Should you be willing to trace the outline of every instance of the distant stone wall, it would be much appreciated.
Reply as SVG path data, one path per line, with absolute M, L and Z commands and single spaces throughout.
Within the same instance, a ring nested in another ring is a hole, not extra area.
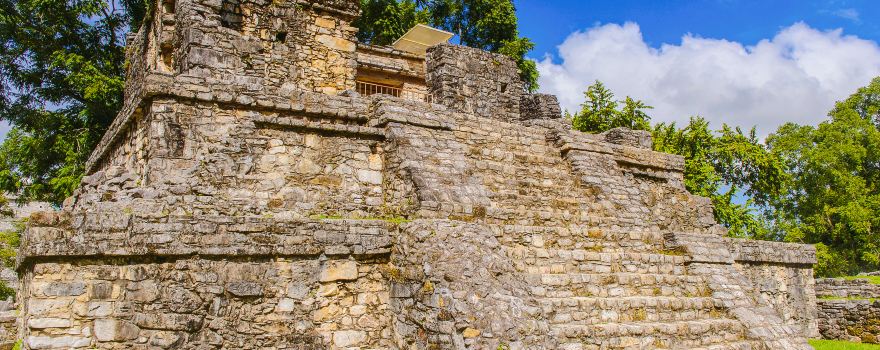
M 875 343 L 880 343 L 880 300 L 869 300 L 823 299 L 818 300 L 819 318 L 819 330 L 823 339 L 835 339 L 858 342 Z
M 880 285 L 871 283 L 866 279 L 853 279 L 831 278 L 821 278 L 816 280 L 816 295 L 820 297 L 837 298 L 880 298 Z
M 834 278 L 816 279 L 816 293 L 817 297 L 819 330 L 825 339 L 838 339 L 852 341 L 874 343 L 880 343 L 880 285 L 872 284 L 864 279 L 849 280 Z
M 5 300 L 0 300 L 0 350 L 7 350 L 12 349 L 13 345 L 19 340 L 18 331 L 17 319 L 20 313 L 17 307 L 20 298 L 17 294 L 15 297 L 10 297 Z M 5 195 L 9 202 L 9 207 L 12 211 L 12 215 L 8 217 L 0 217 L 0 231 L 17 231 L 22 228 L 23 220 L 26 220 L 33 213 L 53 210 L 53 206 L 49 203 L 43 202 L 36 202 L 16 203 L 17 198 L 13 195 Z M 6 287 L 11 288 L 18 294 L 19 289 L 19 277 L 16 271 L 6 266 L 0 266 L 0 280 Z

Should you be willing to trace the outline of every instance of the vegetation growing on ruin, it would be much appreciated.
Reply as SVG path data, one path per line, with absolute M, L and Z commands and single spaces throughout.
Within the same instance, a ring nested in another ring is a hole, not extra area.
M 844 341 L 826 340 L 810 340 L 809 343 L 817 350 L 880 350 L 880 345 L 869 344 L 849 342 Z
M 850 280 L 857 280 L 861 279 L 866 280 L 870 283 L 880 285 L 880 276 L 872 276 L 859 275 L 855 276 L 847 276 L 843 277 L 843 279 Z
M 823 300 L 865 300 L 869 301 L 874 302 L 880 299 L 872 298 L 851 297 L 845 297 L 825 296 L 821 296 L 816 298 Z
M 22 220 L 15 223 L 13 230 L 4 231 L 0 231 L 0 261 L 3 267 L 10 268 L 14 267 L 16 260 L 16 251 L 20 244 L 20 240 L 21 234 L 24 230 L 26 221 Z M 8 199 L 4 196 L 0 195 L 0 217 L 4 218 L 8 218 L 12 217 L 13 213 L 9 206 Z M 15 295 L 15 291 L 12 286 L 7 286 L 5 282 L 0 281 L 0 300 L 5 300 Z

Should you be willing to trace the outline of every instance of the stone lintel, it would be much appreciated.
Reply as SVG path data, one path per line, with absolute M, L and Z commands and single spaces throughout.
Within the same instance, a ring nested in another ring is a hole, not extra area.
M 605 141 L 603 135 L 593 135 L 587 134 L 577 131 L 569 131 L 556 134 L 557 141 L 557 145 L 563 153 L 571 151 L 581 151 L 612 155 L 617 162 L 633 166 L 653 168 L 680 173 L 684 172 L 684 158 L 680 156 L 647 150 L 642 148 L 633 146 L 616 144 Z
M 19 267 L 40 258 L 52 257 L 57 258 L 88 257 L 184 256 L 193 255 L 216 256 L 359 256 L 385 255 L 390 253 L 392 242 L 392 232 L 396 231 L 397 224 L 382 220 L 313 220 L 309 219 L 291 220 L 282 220 L 265 217 L 191 216 L 161 216 L 149 217 L 121 212 L 103 212 L 74 213 L 69 219 L 52 221 L 57 225 L 43 225 L 34 222 L 24 233 L 19 254 Z
M 753 263 L 787 264 L 796 265 L 812 265 L 817 262 L 815 246 L 814 245 L 779 242 L 753 240 L 730 238 L 725 238 L 730 251 L 736 261 L 740 262 Z

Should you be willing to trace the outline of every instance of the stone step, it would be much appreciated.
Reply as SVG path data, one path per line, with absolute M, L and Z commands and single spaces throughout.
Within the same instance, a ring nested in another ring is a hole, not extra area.
M 650 231 L 639 232 L 635 231 L 630 232 L 596 229 L 591 229 L 584 225 L 570 225 L 566 227 L 543 227 L 508 225 L 503 227 L 499 239 L 502 244 L 509 246 L 522 246 L 538 248 L 611 252 L 621 253 L 638 251 L 645 252 L 661 251 L 663 243 L 662 234 Z
M 542 298 L 539 303 L 552 324 L 578 324 L 582 325 L 606 323 L 635 322 L 662 322 L 683 321 L 695 319 L 702 319 L 719 318 L 725 315 L 721 304 L 710 297 L 656 297 L 636 296 L 634 297 L 617 297 L 607 298 L 585 297 L 551 298 Z
M 578 273 L 606 273 L 625 272 L 649 274 L 665 274 L 686 275 L 686 269 L 684 265 L 688 260 L 685 256 L 654 253 L 607 252 L 578 249 L 570 250 L 527 247 L 504 247 L 501 252 L 523 267 L 526 273 L 555 273 L 559 274 Z
M 702 347 L 693 349 L 694 350 L 756 350 L 765 348 L 758 342 L 750 341 L 736 341 L 738 342 L 733 342 L 711 345 L 706 347 Z
M 587 346 L 598 346 L 603 349 L 669 348 L 688 349 L 737 342 L 744 340 L 744 329 L 739 321 L 723 318 L 667 322 L 650 322 L 610 323 L 590 325 L 551 325 L 552 334 L 566 344 L 566 349 L 574 349 L 571 343 L 579 343 L 588 348 Z
M 475 159 L 482 162 L 492 163 L 493 162 L 506 165 L 523 164 L 549 166 L 562 166 L 565 161 L 556 149 L 547 147 L 532 150 L 512 151 L 505 151 L 497 149 L 491 149 L 483 148 L 479 153 L 474 155 Z
M 598 274 L 529 274 L 525 277 L 532 285 L 532 293 L 539 296 L 550 297 L 620 297 L 643 296 L 667 296 L 684 297 L 707 296 L 711 293 L 702 276 L 660 274 L 616 273 Z
M 603 346 L 591 344 L 578 343 L 569 343 L 561 344 L 559 349 L 566 350 L 589 350 L 614 349 L 630 349 L 637 350 L 658 348 L 659 349 L 690 350 L 760 350 L 765 348 L 759 342 L 743 340 L 731 340 L 733 341 L 724 340 L 719 344 L 715 344 L 704 346 L 693 347 L 685 344 L 665 346 L 665 344 L 654 344 L 654 340 L 650 339 L 644 340 L 636 340 L 631 342 L 639 345 L 620 346 L 624 341 L 618 341 L 618 347 L 611 347 L 610 344 Z M 625 344 L 632 344 L 628 342 Z
M 580 216 L 583 211 L 571 209 L 563 209 L 544 207 L 537 208 L 520 203 L 515 203 L 516 207 L 497 206 L 500 205 L 505 205 L 505 203 L 497 203 L 494 207 L 487 208 L 487 212 L 486 217 L 491 220 L 490 223 L 499 224 L 538 225 L 556 226 L 569 224 L 574 221 L 578 221 Z

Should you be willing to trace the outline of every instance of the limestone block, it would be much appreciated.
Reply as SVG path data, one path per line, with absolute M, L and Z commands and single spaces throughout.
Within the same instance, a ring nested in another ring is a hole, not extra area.
M 95 338 L 99 341 L 123 341 L 136 339 L 139 335 L 140 329 L 139 327 L 130 322 L 116 319 L 99 319 L 94 321 L 94 332 Z
M 48 296 L 76 296 L 84 294 L 86 290 L 86 285 L 82 282 L 51 282 L 43 288 L 43 293 Z
M 333 333 L 333 341 L 335 346 L 343 348 L 346 347 L 355 346 L 359 344 L 365 340 L 367 336 L 366 332 L 360 331 L 338 331 Z
M 66 328 L 71 327 L 72 323 L 70 319 L 64 318 L 32 318 L 28 320 L 28 326 L 32 329 L 60 328 Z
M 262 286 L 258 283 L 254 282 L 242 281 L 235 281 L 227 284 L 226 289 L 230 294 L 241 297 L 254 297 L 263 295 L 263 290 Z
M 92 339 L 88 337 L 76 336 L 29 336 L 27 339 L 27 344 L 30 349 L 68 349 L 83 348 L 89 346 L 91 343 Z
M 358 277 L 358 267 L 356 262 L 351 260 L 344 261 L 331 261 L 326 263 L 320 272 L 319 277 L 319 282 L 349 281 L 356 280 Z

